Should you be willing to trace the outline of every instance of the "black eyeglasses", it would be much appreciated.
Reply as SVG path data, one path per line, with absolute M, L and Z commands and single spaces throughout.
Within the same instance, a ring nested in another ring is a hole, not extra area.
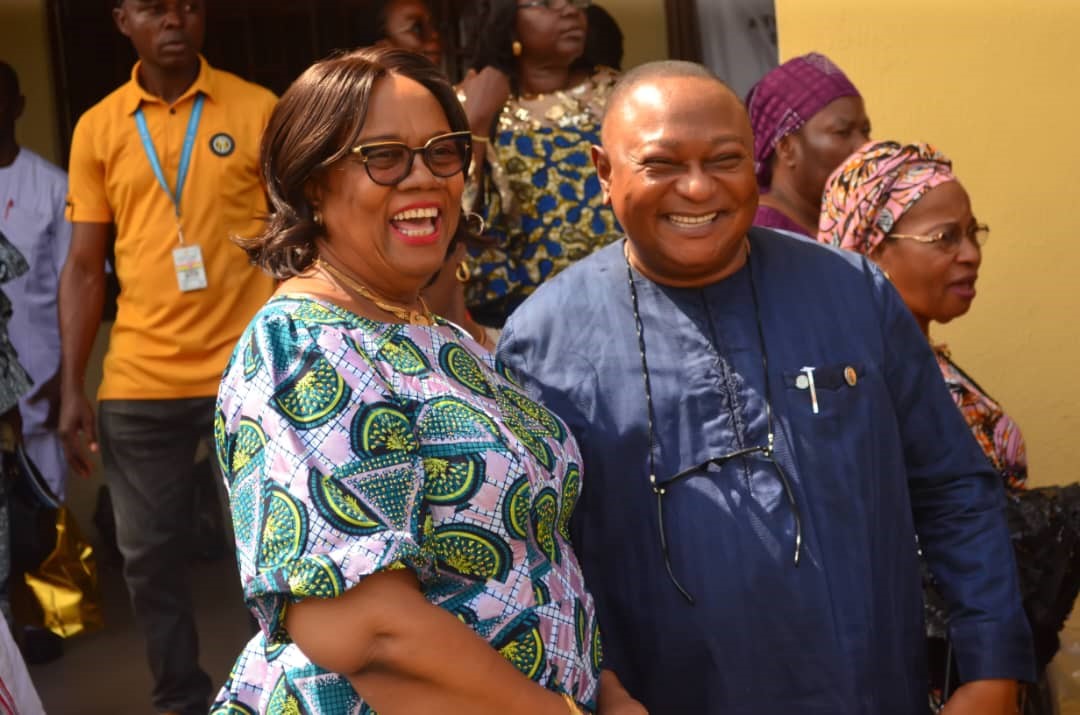
M 471 158 L 471 135 L 469 131 L 459 131 L 433 137 L 420 147 L 410 147 L 402 142 L 381 142 L 358 145 L 352 149 L 351 153 L 358 156 L 372 181 L 383 186 L 393 186 L 401 182 L 411 173 L 415 156 L 420 153 L 423 162 L 433 175 L 440 178 L 448 178 L 466 170 Z
M 529 0 L 517 5 L 519 9 L 539 7 L 555 11 L 561 11 L 569 6 L 582 10 L 586 9 L 593 4 L 592 0 Z
M 766 444 L 735 450 L 707 460 L 698 465 L 685 469 L 662 481 L 656 479 L 655 454 L 657 443 L 654 424 L 654 411 L 643 330 L 633 273 L 624 242 L 624 255 L 641 360 L 642 373 L 647 406 L 649 477 L 650 486 L 656 497 L 659 540 L 669 578 L 678 591 L 693 606 L 695 599 L 674 575 L 664 520 L 663 498 L 673 486 L 692 476 L 702 474 L 711 466 L 720 467 L 734 459 L 744 459 L 759 454 L 769 461 L 776 471 L 792 511 L 795 528 L 795 539 L 793 563 L 796 568 L 800 562 L 802 539 L 802 518 L 791 483 L 781 464 L 776 460 L 774 451 L 775 439 L 771 393 L 768 376 L 768 361 L 757 292 L 753 276 L 752 264 L 748 255 L 747 265 L 754 308 L 755 321 L 762 355 L 762 365 L 765 378 L 765 405 L 767 429 Z

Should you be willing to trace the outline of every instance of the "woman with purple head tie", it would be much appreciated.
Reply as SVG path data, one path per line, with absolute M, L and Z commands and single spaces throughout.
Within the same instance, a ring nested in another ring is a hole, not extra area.
M 1075 514 L 1080 514 L 1080 486 L 1025 489 L 1028 469 L 1025 443 L 1018 425 L 985 390 L 956 364 L 946 346 L 929 340 L 930 323 L 946 323 L 967 313 L 972 304 L 988 227 L 975 219 L 970 196 L 954 174 L 951 161 L 931 145 L 881 141 L 866 144 L 845 160 L 826 183 L 819 222 L 818 241 L 866 255 L 885 271 L 931 344 L 950 393 L 991 465 L 1001 474 L 1024 602 L 1034 637 L 1040 682 L 1026 694 L 1022 713 L 1029 715 L 1054 712 L 1049 703 L 1043 670 L 1058 647 L 1057 633 L 1070 610 L 1080 584 L 1079 533 Z M 955 665 L 951 664 L 945 600 L 927 576 L 926 601 L 926 626 L 930 659 L 930 697 L 932 712 L 940 708 L 957 680 Z
M 761 196 L 754 224 L 809 237 L 816 235 L 823 188 L 829 176 L 843 160 L 870 138 L 870 124 L 861 95 L 844 73 L 826 57 L 817 53 L 810 53 L 787 61 L 764 76 L 748 93 L 746 103 L 753 129 L 755 169 Z

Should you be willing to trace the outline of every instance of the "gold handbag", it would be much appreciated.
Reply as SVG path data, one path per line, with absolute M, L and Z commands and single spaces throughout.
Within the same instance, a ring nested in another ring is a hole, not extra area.
M 25 582 L 40 608 L 41 625 L 57 635 L 65 638 L 102 628 L 104 624 L 98 586 L 97 569 L 92 547 L 81 534 L 69 510 L 61 505 L 56 511 L 55 528 L 56 545 L 38 568 L 24 575 Z

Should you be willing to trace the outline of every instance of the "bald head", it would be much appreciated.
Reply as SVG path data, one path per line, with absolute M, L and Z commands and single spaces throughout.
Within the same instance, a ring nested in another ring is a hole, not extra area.
M 601 134 L 605 135 L 609 117 L 614 117 L 635 96 L 658 99 L 667 91 L 678 85 L 703 86 L 722 94 L 741 106 L 741 100 L 717 75 L 703 65 L 693 62 L 674 60 L 666 60 L 646 63 L 632 69 L 621 76 L 607 102 Z M 697 80 L 689 83 L 685 80 Z

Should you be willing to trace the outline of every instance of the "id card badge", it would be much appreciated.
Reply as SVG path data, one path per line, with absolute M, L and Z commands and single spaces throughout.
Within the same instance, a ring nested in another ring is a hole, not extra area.
M 182 292 L 188 292 L 206 289 L 208 285 L 201 249 L 198 245 L 186 245 L 173 249 L 173 255 L 174 263 L 179 287 Z

